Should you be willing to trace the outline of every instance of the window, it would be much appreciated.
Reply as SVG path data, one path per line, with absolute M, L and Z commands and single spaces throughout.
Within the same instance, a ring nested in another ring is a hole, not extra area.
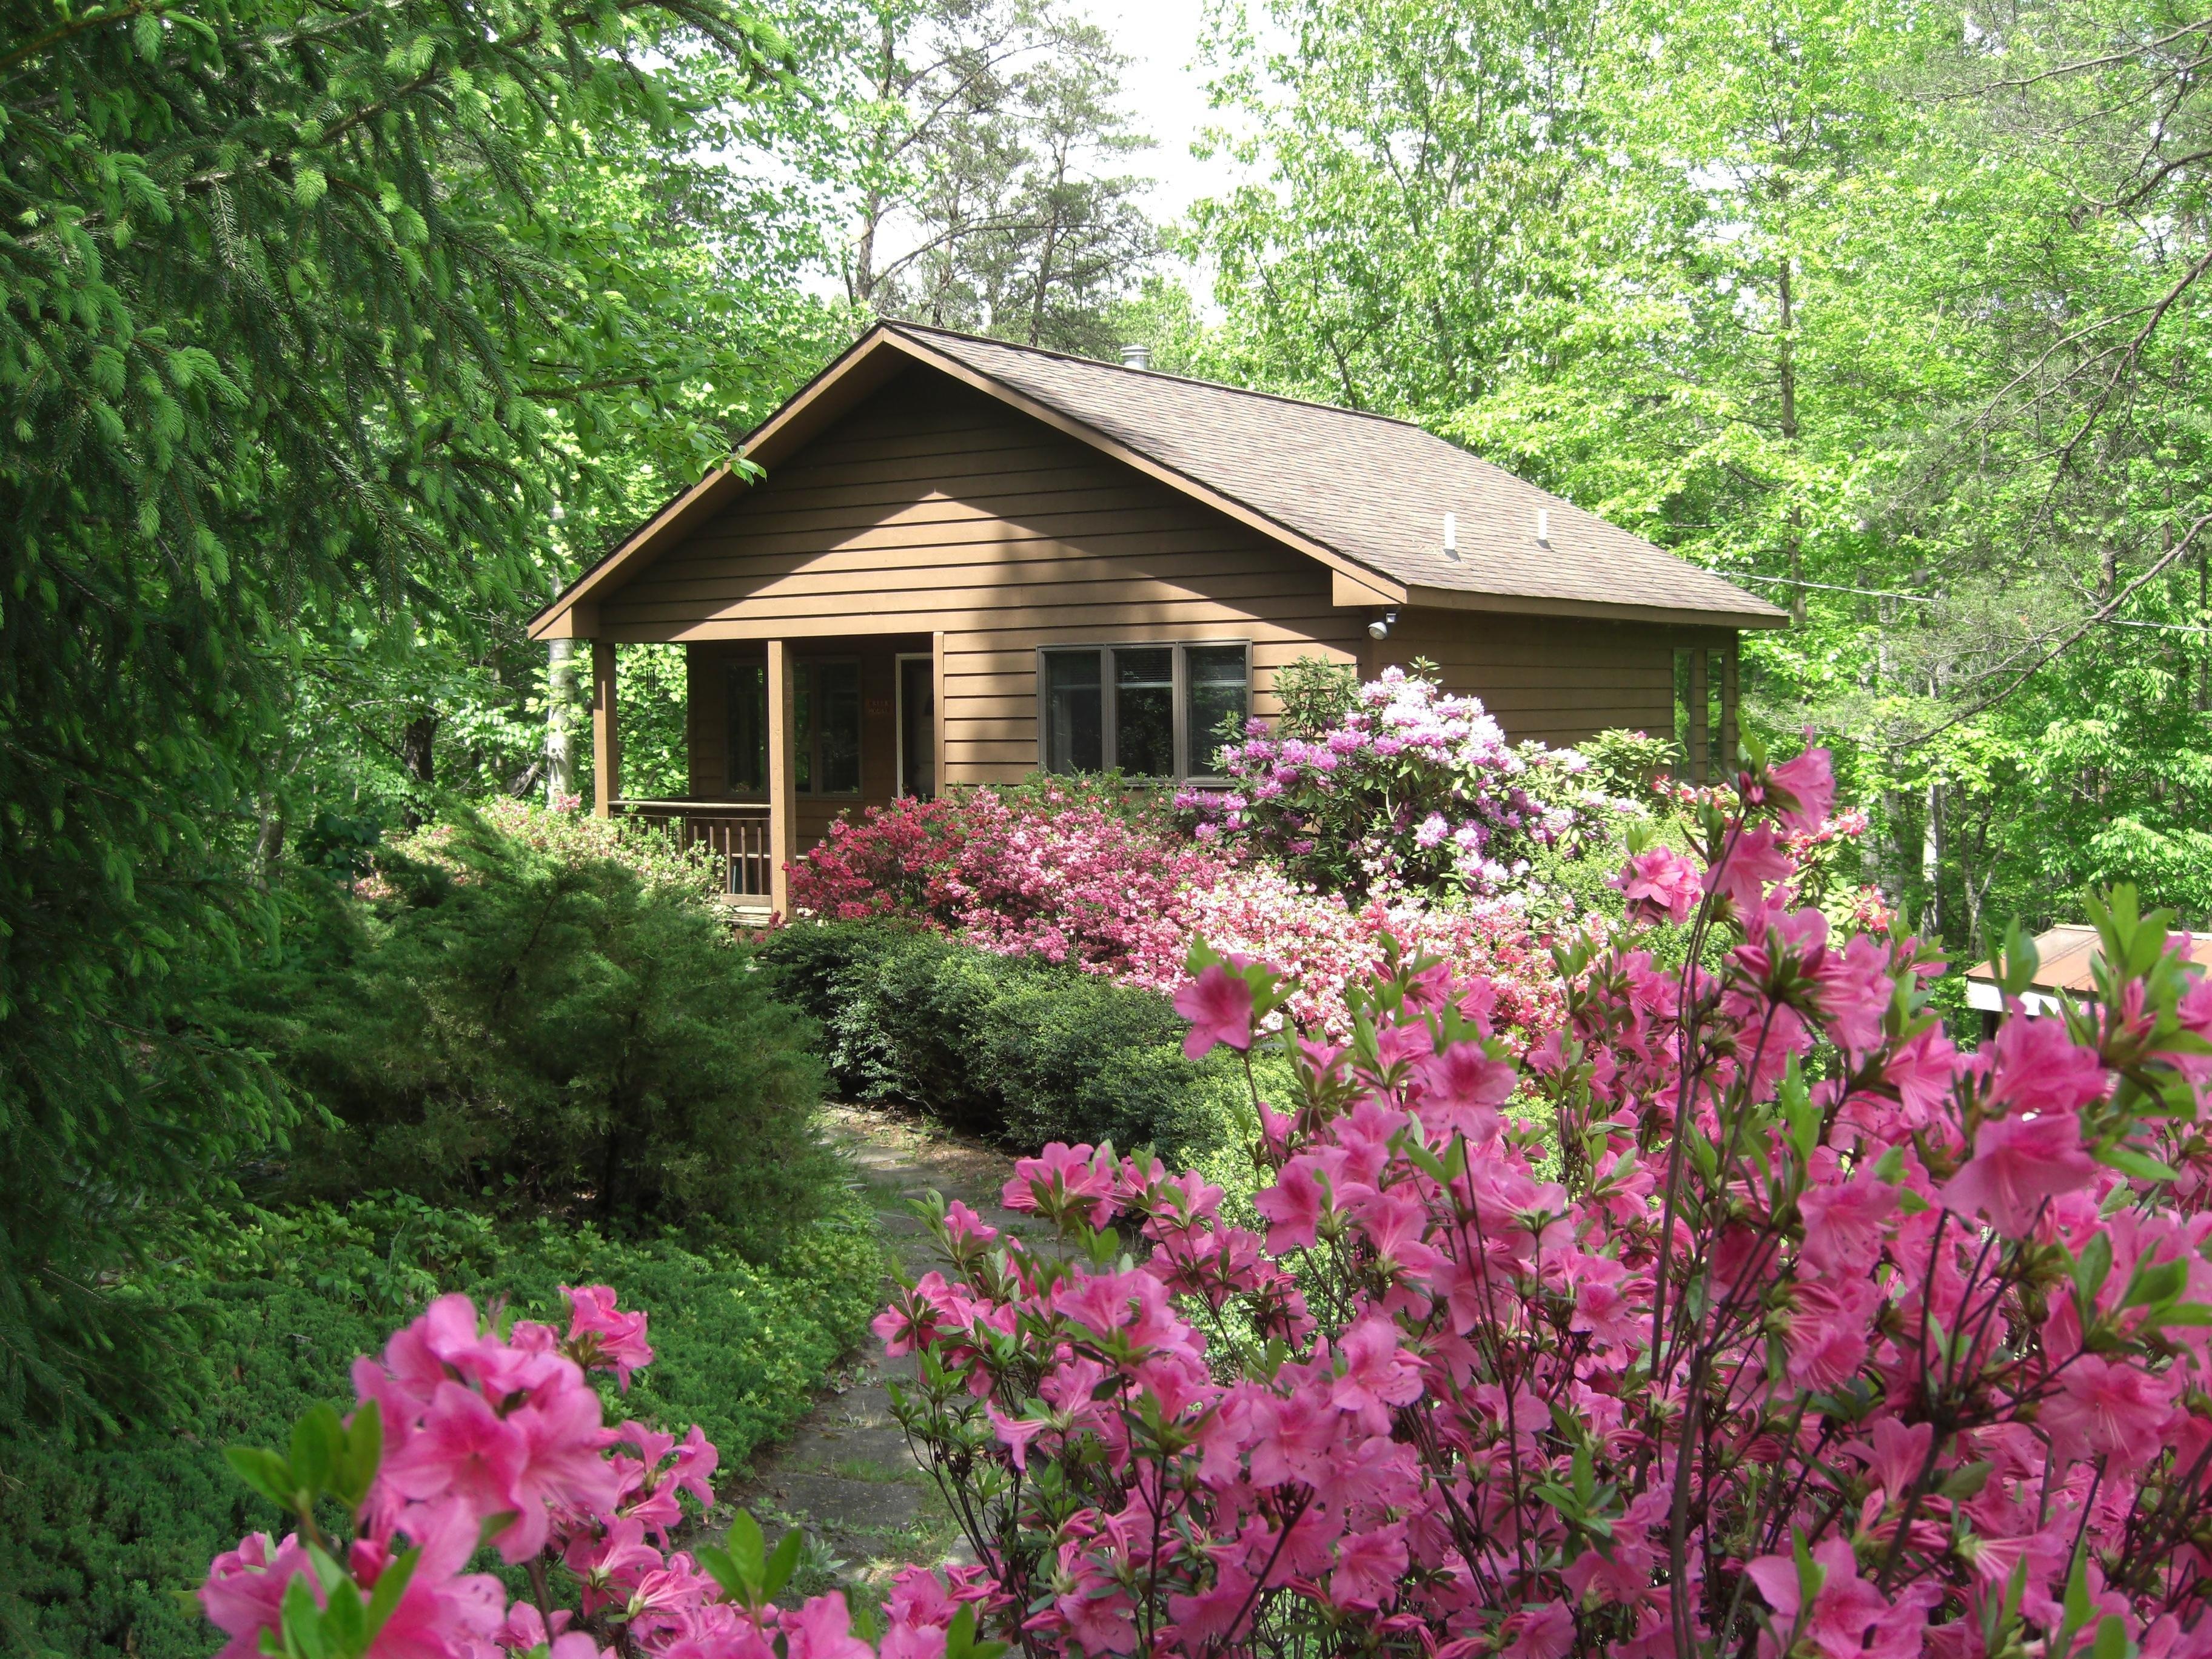
M 1240 726 L 1249 708 L 1249 648 L 1241 644 L 1150 645 L 1048 649 L 1041 654 L 1041 744 L 1045 769 L 1059 774 L 1117 769 L 1133 777 L 1177 780 L 1218 778 L 1222 723 L 1232 718 Z
M 1097 651 L 1049 652 L 1044 658 L 1046 769 L 1058 773 L 1091 772 L 1106 769 L 1103 738 L 1100 653 Z
M 859 662 L 852 659 L 801 660 L 793 664 L 796 743 L 793 759 L 798 792 L 812 794 L 858 794 L 860 790 L 860 733 L 862 709 Z M 764 797 L 769 792 L 769 711 L 765 662 L 755 660 L 734 663 L 729 670 L 726 720 L 728 793 L 736 798 Z
M 1173 647 L 1115 650 L 1112 654 L 1115 669 L 1114 726 L 1115 764 L 1127 774 L 1143 777 L 1169 777 L 1176 775 L 1174 719 Z

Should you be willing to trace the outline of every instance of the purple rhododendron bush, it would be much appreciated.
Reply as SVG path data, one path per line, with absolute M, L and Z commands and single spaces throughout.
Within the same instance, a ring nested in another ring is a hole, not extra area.
M 1957 1050 L 1925 1006 L 1936 957 L 1903 933 L 1839 930 L 1797 892 L 1789 846 L 1828 813 L 1826 756 L 1747 772 L 1733 811 L 1704 813 L 1698 857 L 1643 845 L 1621 872 L 1630 926 L 1561 951 L 1559 1024 L 1509 1042 L 1489 984 L 1415 957 L 1353 992 L 1347 1041 L 1261 1035 L 1291 988 L 1267 967 L 1199 951 L 1179 999 L 1194 1052 L 1281 1041 L 1296 1062 L 1295 1094 L 1256 1104 L 1257 1232 L 1233 1224 L 1215 1187 L 1091 1147 L 1055 1146 L 1019 1164 L 1006 1200 L 1051 1224 L 1048 1242 L 1002 1236 L 958 1204 L 933 1215 L 945 1265 L 900 1292 L 877 1329 L 919 1367 L 902 1419 L 965 1528 L 976 1565 L 898 1580 L 881 1636 L 862 1638 L 836 1595 L 775 1607 L 782 1571 L 744 1522 L 725 1549 L 680 1544 L 682 1496 L 704 1497 L 711 1449 L 603 1421 L 583 1368 L 644 1363 L 643 1322 L 584 1291 L 570 1331 L 486 1328 L 465 1302 L 442 1301 L 357 1370 L 360 1406 L 304 1424 L 290 1453 L 240 1461 L 301 1523 L 291 1539 L 252 1538 L 216 1563 L 202 1595 L 238 1655 L 483 1655 L 537 1649 L 724 1659 L 951 1659 L 1003 1642 L 1046 1659 L 1074 1655 L 1741 1656 L 2212 1656 L 2211 1266 L 2204 1085 L 2212 1073 L 2212 992 L 2124 890 L 2095 909 L 2106 953 L 2095 1003 L 2052 1018 L 2015 1016 L 1977 1054 Z M 515 1601 L 465 1563 L 479 1536 L 528 1571 L 535 1593 Z M 1662 971 L 1638 930 L 1668 921 L 1692 927 L 1688 967 Z M 314 1494 L 334 1495 L 355 1522 L 349 1540 L 316 1530 Z
M 1326 890 L 1356 893 L 1415 887 L 1486 897 L 1507 892 L 1529 876 L 1533 854 L 1603 832 L 1621 805 L 1592 784 L 1588 762 L 1579 750 L 1511 743 L 1478 697 L 1445 694 L 1433 667 L 1419 664 L 1413 673 L 1394 665 L 1351 693 L 1349 706 L 1309 736 L 1273 732 L 1263 720 L 1249 721 L 1243 741 L 1221 750 L 1230 787 L 1181 791 L 1175 799 L 1200 841 L 1278 860 L 1294 874 Z

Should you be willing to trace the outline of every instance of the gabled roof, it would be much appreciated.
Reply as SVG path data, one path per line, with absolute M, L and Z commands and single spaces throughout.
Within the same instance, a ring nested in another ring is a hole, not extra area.
M 1395 602 L 1747 628 L 1784 627 L 1787 614 L 1764 600 L 1407 422 L 904 323 L 879 323 L 753 434 L 740 450 L 747 461 L 770 468 L 905 368 L 919 362 L 972 386 L 1332 567 L 1352 590 L 1351 602 Z M 532 636 L 545 636 L 561 616 L 750 487 L 739 474 L 721 468 L 669 505 L 576 581 L 532 623 Z M 1458 558 L 1443 550 L 1443 518 L 1455 517 Z M 1540 510 L 1548 534 L 1537 539 Z

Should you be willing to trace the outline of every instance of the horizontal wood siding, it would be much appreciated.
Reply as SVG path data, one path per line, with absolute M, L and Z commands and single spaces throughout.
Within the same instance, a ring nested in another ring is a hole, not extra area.
M 1512 739 L 1566 745 L 1610 728 L 1639 729 L 1657 736 L 1672 736 L 1674 720 L 1674 652 L 1679 646 L 1724 644 L 1727 630 L 1697 630 L 1656 625 L 1420 609 L 1406 611 L 1385 642 L 1368 644 L 1362 658 L 1363 672 L 1373 674 L 1389 664 L 1406 665 L 1420 657 L 1437 664 L 1448 690 L 1480 697 Z
M 602 604 L 601 630 L 616 640 L 687 640 L 694 678 L 690 731 L 694 794 L 712 796 L 724 781 L 721 663 L 750 641 L 788 638 L 797 655 L 866 653 L 868 702 L 893 696 L 892 653 L 881 635 L 911 635 L 896 648 L 927 651 L 931 632 L 945 634 L 945 775 L 947 782 L 1014 781 L 1037 764 L 1036 652 L 1039 645 L 1218 640 L 1251 642 L 1255 713 L 1272 716 L 1274 671 L 1304 653 L 1354 661 L 1366 615 L 1333 607 L 1326 568 L 966 388 L 916 372 L 893 384 L 791 460 L 683 546 L 672 549 Z M 888 799 L 894 786 L 895 729 L 871 719 L 864 755 L 867 802 Z M 808 801 L 800 814 L 799 842 L 807 846 L 827 828 L 836 805 Z

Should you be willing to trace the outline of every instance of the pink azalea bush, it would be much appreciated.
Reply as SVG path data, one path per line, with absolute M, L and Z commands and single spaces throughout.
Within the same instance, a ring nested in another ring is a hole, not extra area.
M 1446 695 L 1432 673 L 1392 668 L 1357 689 L 1351 708 L 1310 736 L 1273 734 L 1261 720 L 1249 722 L 1244 742 L 1223 750 L 1229 788 L 1188 790 L 1176 797 L 1200 839 L 1278 860 L 1296 877 L 1325 890 L 1364 894 L 1377 888 L 1430 889 L 1487 897 L 1505 891 L 1527 877 L 1534 853 L 1601 829 L 1622 807 L 1593 786 L 1583 756 L 1534 744 L 1511 744 L 1478 698 Z
M 1009 954 L 1031 954 L 1111 973 L 1126 969 L 1133 957 L 1188 950 L 1174 919 L 1179 896 L 1188 886 L 1211 884 L 1225 867 L 1219 859 L 1114 811 L 1090 792 L 1052 784 L 1036 790 L 1003 793 L 987 786 L 927 802 L 904 799 L 834 823 L 825 839 L 792 866 L 792 904 L 800 913 L 836 921 L 895 915 L 916 918 Z
M 1296 1067 L 1294 1092 L 1256 1109 L 1256 1228 L 1237 1225 L 1204 1179 L 1059 1144 L 1018 1164 L 1004 1199 L 1049 1224 L 1051 1243 L 1000 1234 L 960 1204 L 932 1213 L 944 1266 L 900 1291 L 876 1328 L 919 1366 L 900 1417 L 963 1523 L 976 1567 L 901 1579 L 880 1653 L 934 1659 L 985 1635 L 1044 1658 L 1386 1653 L 1432 1659 L 1745 1656 L 2212 1656 L 2211 1142 L 2212 989 L 2124 890 L 2094 911 L 2106 949 L 2095 1003 L 2047 1019 L 2015 1015 L 1979 1053 L 1958 1051 L 1926 1007 L 1936 956 L 1905 933 L 1839 930 L 1797 890 L 1789 842 L 1825 820 L 1826 755 L 1782 768 L 1750 767 L 1729 811 L 1708 803 L 1692 871 L 1643 868 L 1632 927 L 1562 952 L 1558 1024 L 1509 1042 L 1492 984 L 1413 958 L 1353 994 L 1349 1040 L 1265 1035 L 1293 989 L 1265 965 L 1197 949 L 1179 997 L 1194 1052 L 1280 1042 Z M 431 1656 L 564 1645 L 688 1659 L 869 1659 L 834 1597 L 772 1609 L 759 1549 L 670 1551 L 676 1498 L 708 1454 L 596 1425 L 576 1356 L 640 1363 L 644 1332 L 588 1296 L 567 1340 L 520 1324 L 503 1340 L 443 1302 L 356 1375 L 362 1405 L 248 1469 L 303 1522 L 283 1546 L 258 1537 L 218 1561 L 203 1596 L 239 1651 Z M 544 1594 L 515 1607 L 463 1569 L 471 1527 L 540 1582 L 564 1565 L 581 1586 L 574 1619 Z M 1639 929 L 1674 914 L 1689 884 L 1687 966 L 1662 972 Z M 315 1483 L 357 1516 L 349 1548 L 313 1530 Z
M 633 1421 L 610 1428 L 586 1370 L 611 1371 L 619 1387 L 652 1358 L 645 1315 L 621 1310 L 609 1286 L 568 1291 L 574 1313 L 565 1335 L 535 1322 L 487 1322 L 465 1296 L 445 1295 L 391 1340 L 382 1358 L 356 1361 L 356 1407 L 345 1418 L 327 1406 L 301 1421 L 286 1452 L 236 1449 L 230 1457 L 241 1476 L 299 1522 L 282 1541 L 255 1533 L 216 1559 L 198 1595 L 209 1620 L 228 1638 L 220 1659 L 498 1659 L 507 1654 L 565 1659 L 660 1654 L 672 1659 L 874 1659 L 878 1649 L 857 1638 L 842 1595 L 818 1595 L 790 1610 L 774 1605 L 798 1559 L 797 1534 L 769 1555 L 757 1524 L 740 1513 L 726 1544 L 672 1548 L 673 1537 L 711 1497 L 717 1452 L 696 1427 L 681 1438 Z M 909 1571 L 894 1583 L 881 1659 L 993 1659 L 1000 1644 L 975 1640 L 975 1607 L 990 1595 L 977 1572 Z M 497 1575 L 470 1568 L 484 1547 L 524 1571 L 530 1593 L 512 1600 Z M 349 1516 L 349 1536 L 326 1533 L 321 1519 L 334 1506 Z
M 1109 810 L 1091 793 L 1053 784 L 1011 793 L 981 787 L 930 802 L 901 800 L 834 825 L 825 840 L 793 866 L 793 906 L 803 914 L 836 921 L 895 915 L 917 920 L 994 951 L 1066 963 L 1139 987 L 1171 992 L 1185 981 L 1188 950 L 1201 937 L 1267 963 L 1297 983 L 1285 1012 L 1293 1023 L 1342 1036 L 1350 1030 L 1346 991 L 1380 969 L 1392 950 L 1436 955 L 1499 984 L 1504 1023 L 1522 1024 L 1559 1009 L 1548 954 L 1510 901 L 1449 906 L 1386 884 L 1359 900 L 1316 890 L 1264 860 L 1239 864 L 1163 826 Z
M 1187 982 L 1188 944 L 1202 939 L 1218 950 L 1265 963 L 1284 976 L 1286 998 L 1280 1012 L 1290 1025 L 1340 1041 L 1352 1032 L 1352 990 L 1384 969 L 1393 954 L 1427 957 L 1450 963 L 1462 976 L 1486 978 L 1495 988 L 1498 1025 L 1533 1029 L 1557 1024 L 1563 1013 L 1559 984 L 1547 945 L 1533 933 L 1520 906 L 1502 900 L 1451 906 L 1396 889 L 1377 890 L 1359 899 L 1316 890 L 1263 861 L 1227 870 L 1209 886 L 1184 889 L 1176 915 L 1177 949 L 1133 953 L 1123 979 L 1171 993 Z
M 998 1234 L 956 1206 L 937 1222 L 945 1265 L 898 1297 L 878 1330 L 923 1365 L 901 1408 L 1034 1650 L 1058 1654 L 1366 1652 L 1559 1655 L 2212 1654 L 2207 1593 L 2212 1292 L 2203 1085 L 2212 1071 L 2212 992 L 2126 895 L 2100 914 L 2109 963 L 2094 1010 L 2008 1024 L 1984 1053 L 1958 1052 L 1924 1008 L 1934 956 L 1904 933 L 1838 933 L 1793 890 L 1785 843 L 1824 817 L 1825 756 L 1794 769 L 1753 769 L 1737 813 L 1708 818 L 1691 921 L 1720 965 L 1661 974 L 1634 932 L 1582 946 L 1566 960 L 1564 1023 L 1519 1046 L 1496 1035 L 1492 988 L 1410 962 L 1360 999 L 1348 1044 L 1297 1041 L 1297 1095 L 1261 1109 L 1259 1233 L 1225 1218 L 1219 1188 L 1086 1147 L 1054 1146 L 1020 1165 L 1006 1200 L 1054 1224 L 1059 1249 Z M 1257 965 L 1204 957 L 1182 997 L 1195 1047 L 1249 1048 L 1289 988 Z M 1639 904 L 1673 917 L 1682 885 L 1672 870 Z

